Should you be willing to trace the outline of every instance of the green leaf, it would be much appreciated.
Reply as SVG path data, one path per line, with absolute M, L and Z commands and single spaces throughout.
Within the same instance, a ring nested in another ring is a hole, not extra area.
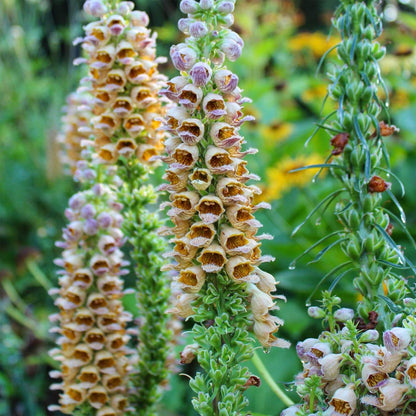
M 293 237 L 303 226 L 326 202 L 327 204 L 324 209 L 324 212 L 333 200 L 337 196 L 346 190 L 347 189 L 343 188 L 333 192 L 327 196 L 314 207 L 304 220 L 304 221 L 297 226 L 293 231 L 291 235 Z

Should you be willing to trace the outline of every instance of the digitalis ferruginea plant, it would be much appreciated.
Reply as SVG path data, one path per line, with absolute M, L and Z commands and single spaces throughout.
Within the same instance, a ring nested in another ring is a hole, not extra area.
M 75 179 L 89 182 L 91 190 L 95 188 L 106 169 L 117 172 L 118 182 L 112 189 L 120 210 L 119 228 L 132 262 L 132 271 L 137 278 L 136 295 L 138 312 L 134 323 L 138 326 L 130 343 L 138 353 L 133 370 L 122 382 L 130 387 L 122 392 L 138 415 L 153 415 L 155 405 L 167 383 L 167 376 L 172 367 L 172 332 L 178 333 L 180 322 L 166 314 L 170 293 L 167 277 L 160 270 L 162 263 L 162 253 L 165 249 L 162 239 L 156 235 L 156 230 L 160 225 L 157 217 L 148 207 L 156 202 L 157 194 L 148 181 L 154 164 L 152 158 L 162 150 L 165 133 L 159 129 L 167 100 L 157 95 L 165 79 L 158 71 L 158 64 L 165 59 L 156 57 L 156 35 L 147 28 L 149 20 L 145 12 L 134 10 L 134 3 L 127 1 L 87 0 L 84 5 L 84 11 L 97 19 L 85 26 L 85 36 L 74 41 L 81 44 L 84 56 L 75 60 L 75 64 L 85 64 L 89 74 L 81 80 L 81 87 L 69 97 L 62 140 L 66 143 L 66 160 L 71 161 L 87 153 L 96 169 L 75 169 Z M 111 415 L 111 402 L 106 403 L 96 413 L 102 416 Z M 77 403 L 71 403 L 70 409 L 79 407 Z M 91 239 L 91 251 L 96 241 Z M 89 148 L 89 152 L 82 152 L 82 148 Z M 81 166 L 87 162 L 81 161 L 77 164 Z
M 253 347 L 249 332 L 250 328 L 264 347 L 287 347 L 288 343 L 275 336 L 283 320 L 269 312 L 278 309 L 274 300 L 283 296 L 272 296 L 276 283 L 274 277 L 260 269 L 261 263 L 272 260 L 270 256 L 263 256 L 260 249 L 261 240 L 271 236 L 257 233 L 262 224 L 253 216 L 258 209 L 267 208 L 267 204 L 254 205 L 253 200 L 260 191 L 257 186 L 248 184 L 249 180 L 258 178 L 247 170 L 246 155 L 257 153 L 255 149 L 243 149 L 244 140 L 240 133 L 240 126 L 251 117 L 244 117 L 242 105 L 248 100 L 242 96 L 237 75 L 226 68 L 225 60 L 236 61 L 242 52 L 243 40 L 229 28 L 233 22 L 234 1 L 203 0 L 197 1 L 183 0 L 180 4 L 181 11 L 187 14 L 187 18 L 181 19 L 178 26 L 187 36 L 185 42 L 171 47 L 170 53 L 173 64 L 181 74 L 171 79 L 162 93 L 177 105 L 168 110 L 164 126 L 171 136 L 165 143 L 167 155 L 162 158 L 168 165 L 164 178 L 169 182 L 159 188 L 169 191 L 168 214 L 174 226 L 163 228 L 160 233 L 173 236 L 173 250 L 165 255 L 174 260 L 167 268 L 174 271 L 174 288 L 180 291 L 171 310 L 186 318 L 192 317 L 195 322 L 193 332 L 194 344 L 183 352 L 184 360 L 195 355 L 205 373 L 199 373 L 190 383 L 197 396 L 193 400 L 194 407 L 200 415 L 237 414 L 247 405 L 242 394 L 249 376 L 248 371 L 240 365 L 252 355 Z
M 127 272 L 125 268 L 127 264 L 120 249 L 124 240 L 121 228 L 123 218 L 120 213 L 122 206 L 117 200 L 117 194 L 113 188 L 120 185 L 120 180 L 115 174 L 115 168 L 90 167 L 86 161 L 80 161 L 75 175 L 84 183 L 85 189 L 75 194 L 69 201 L 69 206 L 65 213 L 69 223 L 63 231 L 63 240 L 56 244 L 63 249 L 61 258 L 55 261 L 62 269 L 58 288 L 51 291 L 51 295 L 58 295 L 55 303 L 60 313 L 51 316 L 52 322 L 58 322 L 58 326 L 51 330 L 59 334 L 58 347 L 50 351 L 51 356 L 60 363 L 60 370 L 51 372 L 51 377 L 61 379 L 60 383 L 53 384 L 50 388 L 61 390 L 59 405 L 50 406 L 50 410 L 58 410 L 66 414 L 71 414 L 78 408 L 87 406 L 99 416 L 115 416 L 124 414 L 128 409 L 127 391 L 128 375 L 131 371 L 135 355 L 126 345 L 130 338 L 126 326 L 132 315 L 124 311 L 121 299 L 123 295 L 123 281 L 121 276 Z
M 324 415 L 332 416 L 415 415 L 414 399 L 415 361 L 416 349 L 414 309 L 415 305 L 414 290 L 405 270 L 415 268 L 395 241 L 393 221 L 407 232 L 404 213 L 394 194 L 390 190 L 391 184 L 386 181 L 391 175 L 386 142 L 398 129 L 389 122 L 387 107 L 378 94 L 384 83 L 380 73 L 379 62 L 386 52 L 377 40 L 383 30 L 379 1 L 341 0 L 333 21 L 334 28 L 340 33 L 341 41 L 336 47 L 339 60 L 329 74 L 331 83 L 328 89 L 328 97 L 337 103 L 337 109 L 325 117 L 322 127 L 330 137 L 331 153 L 322 167 L 329 168 L 341 187 L 322 200 L 322 205 L 336 200 L 335 215 L 342 229 L 323 238 L 320 243 L 336 235 L 337 240 L 321 250 L 323 254 L 338 243 L 347 258 L 326 274 L 325 278 L 336 276 L 330 290 L 322 292 L 321 305 L 309 308 L 309 315 L 322 321 L 323 331 L 315 338 L 309 338 L 297 344 L 297 352 L 304 370 L 296 376 L 295 383 L 302 402 L 285 410 L 281 416 L 301 416 Z M 331 293 L 344 276 L 353 277 L 353 284 L 360 300 L 353 309 L 341 307 L 342 299 Z M 387 194 L 400 214 L 401 219 L 387 209 L 383 200 Z

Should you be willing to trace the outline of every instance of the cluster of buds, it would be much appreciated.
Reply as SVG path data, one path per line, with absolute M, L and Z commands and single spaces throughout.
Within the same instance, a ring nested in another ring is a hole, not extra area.
M 63 165 L 68 167 L 71 174 L 74 174 L 78 161 L 82 160 L 82 142 L 89 139 L 89 128 L 92 115 L 91 110 L 92 104 L 90 95 L 85 93 L 85 87 L 79 87 L 76 92 L 71 93 L 68 97 L 66 106 L 63 108 L 64 114 L 62 118 L 63 128 L 57 139 L 62 148 L 61 155 L 61 161 Z
M 95 0 L 85 2 L 84 9 L 87 13 L 101 18 L 85 26 L 85 37 L 75 40 L 81 44 L 87 58 L 76 59 L 77 64 L 88 63 L 89 75 L 82 81 L 87 84 L 93 99 L 92 108 L 93 116 L 91 126 L 82 130 L 94 136 L 93 146 L 100 160 L 112 164 L 121 156 L 128 158 L 134 155 L 143 163 L 148 163 L 151 158 L 161 152 L 164 133 L 159 130 L 161 122 L 157 121 L 163 110 L 162 103 L 158 96 L 158 92 L 163 84 L 165 77 L 159 73 L 156 66 L 166 58 L 156 58 L 155 34 L 151 34 L 150 30 L 146 27 L 149 21 L 147 14 L 133 9 L 135 4 L 130 1 L 123 1 L 111 7 L 105 1 Z
M 297 391 L 304 401 L 283 411 L 282 416 L 296 415 L 300 416 L 311 415 L 351 416 L 377 414 L 381 411 L 385 415 L 407 414 L 414 414 L 415 409 L 409 403 L 414 397 L 414 390 L 416 379 L 415 321 L 411 317 L 401 325 L 385 331 L 381 334 L 375 329 L 360 331 L 356 329 L 356 324 L 350 320 L 342 323 L 343 328 L 333 332 L 324 331 L 318 338 L 309 338 L 297 344 L 297 353 L 303 364 L 303 370 L 296 378 Z M 343 308 L 337 311 L 340 315 L 354 315 L 354 311 Z M 315 402 L 311 395 L 311 389 L 313 385 L 320 390 L 321 395 L 315 395 Z M 382 340 L 381 344 L 377 344 L 378 339 Z
M 254 332 L 264 347 L 286 346 L 286 342 L 274 336 L 282 321 L 268 312 L 277 308 L 271 295 L 276 285 L 274 277 L 258 268 L 260 264 L 271 260 L 271 256 L 261 256 L 261 240 L 271 236 L 256 234 L 261 225 L 253 215 L 259 208 L 267 208 L 267 204 L 254 205 L 255 196 L 261 192 L 257 186 L 245 184 L 250 180 L 258 178 L 247 170 L 245 155 L 256 153 L 255 149 L 241 150 L 244 140 L 239 131 L 240 127 L 249 117 L 243 117 L 242 106 L 245 101 L 238 86 L 238 77 L 223 65 L 225 57 L 234 61 L 241 53 L 243 43 L 237 34 L 226 28 L 232 23 L 231 13 L 234 7 L 233 1 L 195 1 L 183 0 L 180 7 L 189 16 L 179 21 L 179 28 L 189 36 L 184 43 L 171 47 L 171 59 L 181 75 L 170 80 L 162 93 L 178 105 L 167 112 L 165 128 L 172 136 L 165 142 L 167 154 L 163 159 L 169 166 L 164 177 L 169 182 L 160 188 L 169 191 L 171 200 L 164 205 L 170 207 L 168 214 L 175 227 L 163 229 L 162 233 L 174 235 L 174 249 L 166 255 L 176 260 L 170 267 L 178 272 L 173 282 L 183 291 L 176 299 L 175 311 L 185 317 L 193 314 L 192 303 L 206 282 L 211 280 L 213 275 L 224 275 L 232 282 L 248 284 L 254 320 Z
M 127 264 L 120 249 L 124 241 L 123 234 L 120 229 L 123 219 L 120 213 L 122 206 L 117 200 L 117 195 L 110 185 L 121 186 L 113 168 L 108 168 L 106 172 L 100 172 L 100 178 L 106 177 L 106 183 L 96 183 L 89 189 L 77 193 L 69 199 L 69 207 L 65 213 L 70 223 L 63 230 L 63 241 L 56 244 L 63 249 L 62 256 L 54 262 L 62 269 L 58 289 L 51 289 L 51 295 L 57 295 L 55 304 L 59 309 L 59 313 L 52 315 L 51 320 L 59 324 L 51 331 L 59 333 L 58 348 L 51 350 L 50 355 L 60 363 L 60 370 L 51 372 L 51 377 L 62 379 L 60 383 L 53 384 L 50 388 L 61 390 L 59 405 L 50 406 L 50 410 L 58 410 L 69 415 L 78 407 L 88 402 L 96 411 L 97 416 L 114 416 L 123 415 L 128 410 L 127 393 L 127 382 L 134 355 L 126 346 L 130 338 L 126 325 L 131 319 L 130 314 L 123 310 L 121 299 L 123 295 L 123 281 L 121 277 L 126 272 L 124 268 Z M 89 182 L 95 181 L 95 169 L 90 168 L 86 162 L 82 161 L 78 163 L 77 174 L 79 178 L 89 178 Z

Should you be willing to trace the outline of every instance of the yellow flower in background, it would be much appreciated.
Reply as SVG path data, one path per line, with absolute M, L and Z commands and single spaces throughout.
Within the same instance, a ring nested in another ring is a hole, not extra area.
M 380 62 L 380 66 L 382 73 L 387 74 L 394 74 L 398 73 L 404 76 L 408 77 L 416 72 L 416 63 L 414 49 L 413 47 L 405 44 L 399 44 L 393 51 L 385 56 Z
M 304 91 L 301 97 L 303 101 L 308 102 L 312 101 L 316 99 L 322 100 L 325 96 L 327 93 L 327 86 L 324 84 L 319 84 L 321 85 L 316 85 L 311 87 Z
M 392 107 L 397 109 L 407 107 L 410 103 L 410 99 L 408 90 L 401 88 L 400 88 L 396 90 L 391 94 L 390 103 Z
M 294 52 L 300 52 L 304 50 L 310 50 L 314 57 L 318 58 L 322 57 L 327 50 L 332 47 L 339 43 L 339 38 L 332 37 L 328 38 L 328 36 L 323 33 L 319 32 L 309 33 L 311 32 L 301 32 L 292 37 L 289 41 L 289 49 Z
M 286 122 L 277 122 L 275 121 L 268 125 L 262 126 L 260 130 L 260 133 L 263 141 L 266 145 L 273 144 L 280 142 L 288 138 L 292 133 L 294 128 L 293 124 Z
M 301 187 L 310 182 L 313 176 L 317 171 L 318 168 L 314 169 L 313 168 L 291 173 L 292 170 L 309 165 L 324 163 L 322 159 L 319 155 L 311 154 L 313 155 L 306 156 L 302 155 L 295 158 L 286 158 L 277 162 L 275 165 L 266 170 L 267 183 L 260 198 L 264 201 L 269 201 L 277 199 L 287 190 L 293 187 Z

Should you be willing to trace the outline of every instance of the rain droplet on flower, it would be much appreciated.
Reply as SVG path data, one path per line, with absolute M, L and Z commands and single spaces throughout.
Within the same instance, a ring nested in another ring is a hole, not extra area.
M 288 268 L 290 269 L 288 270 L 294 270 L 296 267 L 296 262 L 294 261 L 292 262 L 291 262 Z
M 320 226 L 321 224 L 321 218 L 318 218 L 315 223 L 316 226 Z
M 308 307 L 312 306 L 311 305 L 311 303 L 312 302 L 309 301 L 305 302 L 305 306 Z

